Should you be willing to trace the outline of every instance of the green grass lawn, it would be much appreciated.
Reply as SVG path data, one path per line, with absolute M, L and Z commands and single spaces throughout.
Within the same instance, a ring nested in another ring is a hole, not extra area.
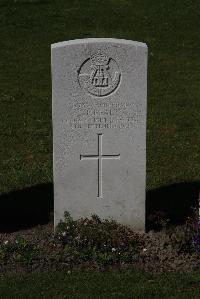
M 189 274 L 164 274 L 157 276 L 149 274 L 130 272 L 105 272 L 107 273 L 84 272 L 72 273 L 70 274 L 60 272 L 37 274 L 39 273 L 18 276 L 14 275 L 4 278 L 0 279 L 0 297 L 3 298 L 56 298 L 77 299 L 81 298 L 102 299 L 123 299 L 150 298 L 176 299 L 191 298 L 195 299 L 200 297 L 200 275 L 196 276 Z
M 147 158 L 147 188 L 151 189 L 177 182 L 190 181 L 198 181 L 200 177 L 199 169 L 200 159 L 200 136 L 199 132 L 200 122 L 199 112 L 200 108 L 200 61 L 199 56 L 200 38 L 200 28 L 199 1 L 179 0 L 175 1 L 169 0 L 142 1 L 136 0 L 48 0 L 0 0 L 0 117 L 1 121 L 0 132 L 0 193 L 8 192 L 41 183 L 52 181 L 52 149 L 50 47 L 52 43 L 71 39 L 91 37 L 112 37 L 129 39 L 146 42 L 149 48 L 148 89 L 148 123 Z

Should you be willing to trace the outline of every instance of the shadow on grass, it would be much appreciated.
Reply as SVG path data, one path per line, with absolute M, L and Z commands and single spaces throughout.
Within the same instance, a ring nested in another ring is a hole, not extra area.
M 26 229 L 34 226 L 48 223 L 52 217 L 53 205 L 53 186 L 51 182 L 46 184 L 42 184 L 16 191 L 6 194 L 0 195 L 0 232 L 11 232 L 16 231 L 22 229 Z
M 47 184 L 43 184 L 20 190 L 6 194 L 0 195 L 0 232 L 11 232 L 32 227 L 38 225 L 46 224 L 53 219 L 53 186 L 51 182 Z M 159 229 L 157 221 L 159 217 L 162 218 L 169 218 L 172 224 L 183 224 L 185 221 L 192 213 L 191 207 L 196 207 L 198 203 L 198 195 L 200 188 L 200 182 L 192 182 L 188 183 L 181 183 L 163 187 L 153 190 L 147 192 L 146 203 L 146 227 L 147 231 L 150 229 Z
M 148 191 L 146 198 L 146 230 L 155 229 L 159 230 L 160 229 L 158 221 L 160 219 L 169 219 L 170 223 L 176 225 L 185 223 L 187 218 L 194 213 L 193 208 L 198 208 L 198 202 L 200 187 L 200 182 L 184 182 L 171 185 Z

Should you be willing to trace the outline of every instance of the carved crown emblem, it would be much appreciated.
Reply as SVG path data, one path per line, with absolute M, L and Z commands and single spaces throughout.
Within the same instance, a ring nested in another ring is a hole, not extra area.
M 101 97 L 106 96 L 110 94 L 116 90 L 119 85 L 121 77 L 121 73 L 118 66 L 117 62 L 112 58 L 99 49 L 96 53 L 93 54 L 87 59 L 83 62 L 78 72 L 78 78 L 80 86 L 90 94 L 94 96 Z

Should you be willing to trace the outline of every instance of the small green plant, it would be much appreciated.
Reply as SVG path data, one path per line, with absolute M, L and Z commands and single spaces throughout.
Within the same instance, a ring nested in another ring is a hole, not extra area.
M 33 260 L 36 256 L 37 255 L 37 251 L 35 247 L 26 240 L 24 238 L 20 238 L 18 239 L 17 239 L 13 242 L 5 241 L 0 247 L 0 262 L 6 264 L 4 263 L 13 262 L 20 262 L 26 264 L 31 264 Z
M 197 208 L 193 208 L 193 216 L 188 218 L 186 225 L 185 234 L 185 247 L 186 245 L 188 250 L 195 252 L 200 252 L 200 220 L 199 209 Z
M 63 259 L 68 262 L 73 262 L 92 261 L 101 264 L 111 264 L 125 262 L 130 262 L 134 261 L 139 251 L 141 251 L 142 243 L 140 236 L 127 227 L 121 225 L 112 220 L 110 221 L 106 220 L 102 220 L 96 215 L 92 215 L 91 219 L 80 219 L 75 222 L 67 211 L 64 215 L 64 220 L 59 223 L 56 229 L 55 239 L 63 245 Z
M 176 228 L 175 232 L 172 233 L 168 232 L 170 236 L 170 239 L 174 247 L 176 247 L 178 252 L 181 253 L 186 252 L 184 253 L 200 252 L 200 227 L 199 210 L 196 208 L 192 208 L 193 212 L 192 216 L 188 217 L 186 223 L 184 227 L 184 230 L 182 227 Z

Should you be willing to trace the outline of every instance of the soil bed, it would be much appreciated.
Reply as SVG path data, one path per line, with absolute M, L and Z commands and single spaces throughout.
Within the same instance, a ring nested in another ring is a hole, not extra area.
M 54 232 L 53 223 L 49 223 L 45 225 L 32 228 L 11 233 L 0 233 L 0 273 L 41 271 L 58 270 L 64 270 L 69 271 L 77 269 L 106 271 L 104 270 L 134 269 L 157 273 L 166 272 L 198 272 L 200 268 L 200 255 L 199 251 L 192 251 L 185 247 L 182 241 L 182 236 L 186 226 L 178 226 L 169 228 L 168 230 L 164 229 L 158 232 L 154 231 L 150 231 L 144 234 L 137 234 L 137 238 L 141 243 L 133 259 L 127 261 L 116 259 L 98 261 L 98 260 L 87 258 L 87 254 L 76 259 L 72 253 L 73 259 L 69 253 L 66 257 L 66 247 L 59 238 L 55 239 Z M 112 247 L 113 252 L 118 250 Z M 112 253 L 116 255 L 118 252 Z M 136 235 L 133 231 L 134 237 Z

